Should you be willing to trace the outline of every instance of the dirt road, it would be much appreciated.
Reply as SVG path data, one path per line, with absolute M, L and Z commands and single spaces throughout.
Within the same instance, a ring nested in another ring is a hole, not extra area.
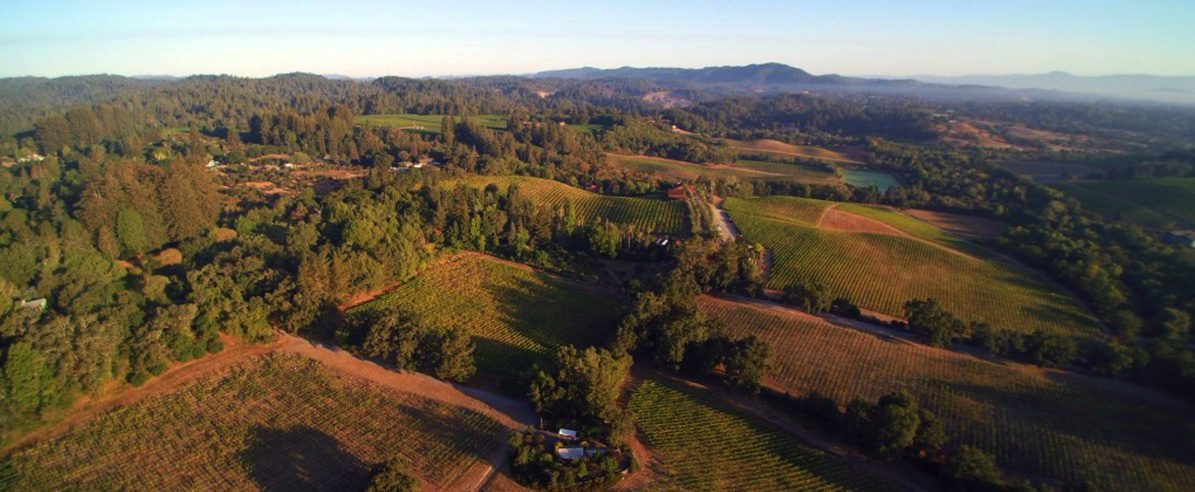
M 709 203 L 710 210 L 718 228 L 719 235 L 723 241 L 730 241 L 738 238 L 739 234 L 737 229 L 731 220 L 728 213 L 720 207 L 724 199 L 718 197 L 713 197 Z

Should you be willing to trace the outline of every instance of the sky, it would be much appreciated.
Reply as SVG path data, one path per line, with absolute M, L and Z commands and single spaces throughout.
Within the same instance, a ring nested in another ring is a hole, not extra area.
M 433 76 L 522 73 L 574 67 L 665 66 L 686 67 L 781 62 L 819 74 L 886 76 L 1044 73 L 1059 70 L 1081 75 L 1138 74 L 1195 76 L 1195 0 L 1106 0 L 744 1 L 527 1 L 292 1 L 286 2 L 205 0 L 111 1 L 1 0 L 0 11 L 0 76 L 54 76 L 105 73 L 128 75 L 226 74 L 260 77 L 294 71 L 367 77 L 386 75 Z

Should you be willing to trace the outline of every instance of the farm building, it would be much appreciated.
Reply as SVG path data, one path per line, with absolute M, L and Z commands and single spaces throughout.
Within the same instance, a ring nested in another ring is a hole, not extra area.
M 1164 236 L 1163 240 L 1170 244 L 1187 247 L 1195 247 L 1195 230 L 1174 230 L 1169 232 Z
M 685 199 L 687 193 L 692 193 L 693 191 L 692 187 L 688 185 L 682 184 L 678 184 L 678 185 L 666 191 L 668 199 L 681 200 Z

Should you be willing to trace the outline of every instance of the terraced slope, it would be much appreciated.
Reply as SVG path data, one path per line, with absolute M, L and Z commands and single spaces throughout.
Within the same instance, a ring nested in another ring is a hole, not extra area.
M 532 363 L 548 359 L 560 345 L 570 344 L 584 347 L 604 342 L 613 335 L 622 312 L 621 300 L 610 291 L 586 286 L 527 267 L 480 255 L 467 255 L 453 262 L 433 267 L 386 295 L 353 311 L 400 307 L 415 313 L 422 323 L 442 329 L 457 327 L 466 330 L 474 336 L 479 373 L 505 375 L 530 367 Z
M 765 384 L 796 394 L 821 393 L 844 406 L 856 397 L 872 400 L 894 390 L 908 390 L 943 420 L 953 441 L 977 446 L 991 453 L 1000 465 L 1039 476 L 1061 478 L 1073 485 L 1089 482 L 1098 490 L 1190 490 L 1195 484 L 1195 421 L 1190 420 L 1191 404 L 1175 398 L 1129 384 L 1009 363 L 994 362 L 961 353 L 932 348 L 900 339 L 833 325 L 820 319 L 773 305 L 760 306 L 703 296 L 700 302 L 701 311 L 723 322 L 733 336 L 758 335 L 770 345 L 773 353 Z
M 898 317 L 903 315 L 903 303 L 914 298 L 937 298 L 951 311 L 968 321 L 983 320 L 997 327 L 1027 332 L 1039 329 L 1078 337 L 1098 334 L 1100 325 L 1069 295 L 1046 282 L 1039 273 L 1005 261 L 916 219 L 880 208 L 787 197 L 770 197 L 754 199 L 726 199 L 724 206 L 744 236 L 767 247 L 773 254 L 773 268 L 768 287 L 779 290 L 792 283 L 816 281 L 826 284 L 835 296 L 844 296 L 866 309 Z

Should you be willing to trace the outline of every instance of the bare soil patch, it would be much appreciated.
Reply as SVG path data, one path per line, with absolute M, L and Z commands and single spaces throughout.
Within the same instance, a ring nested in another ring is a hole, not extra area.
M 910 237 L 908 234 L 878 220 L 840 210 L 835 206 L 831 206 L 824 209 L 816 224 L 818 228 L 847 232 L 881 234 L 905 237 Z

